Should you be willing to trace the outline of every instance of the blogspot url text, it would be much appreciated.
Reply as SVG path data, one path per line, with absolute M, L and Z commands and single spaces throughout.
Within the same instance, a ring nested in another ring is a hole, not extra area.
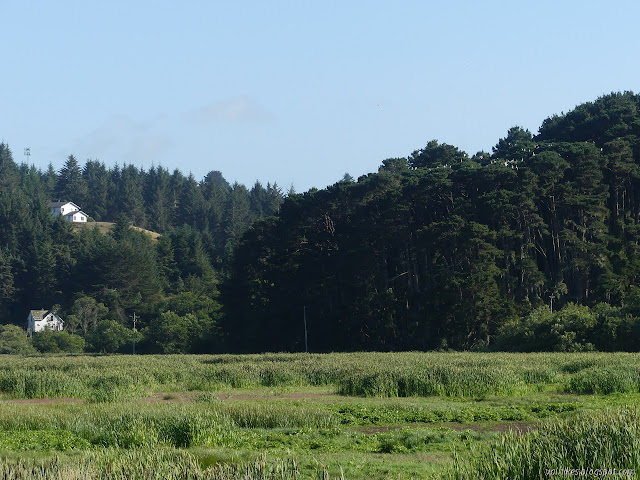
M 581 469 L 559 468 L 554 469 L 546 469 L 544 473 L 548 476 L 587 476 L 591 477 L 624 476 L 635 476 L 636 474 L 635 469 L 621 469 L 613 468 L 607 469 L 579 468 Z

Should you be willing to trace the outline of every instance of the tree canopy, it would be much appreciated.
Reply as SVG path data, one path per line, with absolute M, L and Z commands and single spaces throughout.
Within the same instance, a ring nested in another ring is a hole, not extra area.
M 335 185 L 298 194 L 292 188 L 286 196 L 277 184 L 230 185 L 217 170 L 201 179 L 155 166 L 147 171 L 131 165 L 107 167 L 98 160 L 88 160 L 83 167 L 71 154 L 59 172 L 14 163 L 9 146 L 0 144 L 0 322 L 22 324 L 29 309 L 59 307 L 72 337 L 48 334 L 26 343 L 46 351 L 67 348 L 109 352 L 126 351 L 133 338 L 132 315 L 138 319 L 137 334 L 140 352 L 291 351 L 304 350 L 303 310 L 306 314 L 309 347 L 312 351 L 495 348 L 637 350 L 640 339 L 638 289 L 640 281 L 640 96 L 629 92 L 607 95 L 545 120 L 536 134 L 514 125 L 490 152 L 467 153 L 454 146 L 432 140 L 406 157 L 385 159 L 376 172 L 355 179 L 346 173 Z M 112 232 L 104 234 L 93 228 L 76 229 L 49 214 L 47 203 L 53 200 L 75 201 L 95 220 L 116 222 Z M 11 328 L 2 334 L 8 350 L 30 351 Z M 162 235 L 155 240 L 130 226 L 152 229 Z

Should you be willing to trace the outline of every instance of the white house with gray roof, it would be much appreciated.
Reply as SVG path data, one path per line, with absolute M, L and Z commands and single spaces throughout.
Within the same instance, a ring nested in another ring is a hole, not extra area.
M 27 331 L 33 333 L 42 331 L 48 328 L 53 331 L 63 331 L 64 322 L 57 314 L 50 310 L 41 309 L 39 310 L 30 310 L 27 320 Z
M 62 216 L 66 221 L 73 222 L 87 222 L 88 218 L 87 214 L 83 212 L 79 206 L 72 202 L 50 202 L 49 206 L 51 210 L 51 214 L 54 216 Z

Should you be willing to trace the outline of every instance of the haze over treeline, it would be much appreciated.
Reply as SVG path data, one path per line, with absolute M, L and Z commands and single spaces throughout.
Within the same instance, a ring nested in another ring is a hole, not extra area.
M 380 349 L 483 348 L 569 350 L 637 350 L 640 338 L 640 297 L 638 293 L 640 197 L 640 96 L 629 92 L 612 94 L 545 120 L 536 135 L 515 126 L 488 152 L 468 153 L 434 140 L 406 157 L 384 160 L 378 171 L 355 180 L 347 176 L 330 188 L 286 195 L 275 185 L 229 185 L 218 171 L 200 180 L 156 166 L 147 171 L 131 166 L 109 168 L 94 160 L 81 167 L 72 155 L 58 173 L 15 163 L 8 145 L 0 146 L 0 313 L 4 323 L 23 323 L 29 309 L 58 305 L 72 333 L 84 338 L 86 350 L 117 351 L 125 349 L 134 310 L 140 318 L 142 352 L 278 351 L 304 350 L 303 307 L 306 311 L 310 346 L 313 351 Z M 74 233 L 68 223 L 51 217 L 46 204 L 52 200 L 72 200 L 95 220 L 117 221 L 112 233 L 104 235 L 90 228 Z M 157 241 L 127 227 L 132 224 L 162 233 Z

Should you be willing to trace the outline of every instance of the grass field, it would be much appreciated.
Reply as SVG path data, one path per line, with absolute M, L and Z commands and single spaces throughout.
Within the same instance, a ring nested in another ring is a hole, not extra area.
M 113 228 L 114 222 L 97 222 L 92 221 L 92 222 L 81 223 L 81 222 L 72 222 L 72 227 L 77 233 L 83 229 L 97 229 L 100 233 L 105 234 L 111 232 Z M 159 233 L 144 229 L 140 227 L 132 226 L 136 230 L 145 233 L 155 240 L 161 235 Z
M 633 478 L 623 469 L 640 469 L 640 411 L 634 407 L 640 400 L 640 354 L 349 353 L 320 355 L 290 354 L 195 356 L 146 356 L 0 357 L 0 478 L 103 478 L 194 479 L 301 478 L 398 479 L 421 478 L 550 478 L 545 469 L 617 469 L 615 478 Z

